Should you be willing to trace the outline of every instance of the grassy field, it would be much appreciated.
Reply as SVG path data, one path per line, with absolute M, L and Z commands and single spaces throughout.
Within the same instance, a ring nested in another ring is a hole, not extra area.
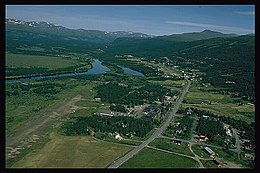
M 8 135 L 12 133 L 11 132 L 30 120 L 35 117 L 40 116 L 50 111 L 57 106 L 70 98 L 74 97 L 80 94 L 85 99 L 87 99 L 82 101 L 88 101 L 89 105 L 95 94 L 95 91 L 92 89 L 95 84 L 90 82 L 88 83 L 82 84 L 76 81 L 75 80 L 72 84 L 69 78 L 63 81 L 57 79 L 55 80 L 49 80 L 47 81 L 63 82 L 69 84 L 68 88 L 65 89 L 59 93 L 55 95 L 54 99 L 47 99 L 43 96 L 36 95 L 27 93 L 16 96 L 9 96 L 5 98 L 5 105 L 6 127 L 6 131 Z M 74 113 L 76 115 L 83 115 L 92 114 L 96 109 L 90 107 L 86 109 L 80 109 Z M 90 106 L 97 103 L 93 102 Z M 33 82 L 36 83 L 42 83 L 40 82 Z M 88 107 L 87 103 L 85 106 Z M 5 85 L 9 85 L 8 83 Z
M 8 134 L 26 122 L 31 118 L 37 114 L 41 114 L 47 107 L 53 104 L 58 101 L 52 100 L 47 100 L 43 97 L 42 96 L 28 95 L 23 95 L 25 96 L 7 97 L 6 97 L 5 101 L 5 105 L 6 111 L 5 109 L 6 121 L 6 133 Z
M 104 168 L 111 164 L 111 162 L 115 160 L 126 153 L 132 149 L 131 147 L 124 146 L 95 140 L 93 137 L 82 137 L 76 136 L 70 137 L 66 136 L 62 136 L 52 133 L 51 136 L 51 141 L 46 144 L 43 148 L 32 152 L 27 155 L 22 159 L 14 164 L 12 168 Z
M 166 150 L 178 153 L 187 155 L 192 156 L 194 156 L 189 149 L 188 145 L 189 144 L 184 142 L 180 145 L 177 145 L 173 143 L 171 143 L 169 139 L 158 138 L 156 139 L 149 144 L 149 146 L 150 146 Z
M 181 89 L 185 86 L 186 82 L 185 80 L 171 80 L 159 81 L 149 80 L 150 82 L 155 83 L 161 84 L 166 87 L 172 89 L 178 90 L 181 91 Z
M 229 162 L 241 165 L 241 166 L 246 164 L 245 162 L 238 157 L 238 154 L 232 151 L 231 151 L 228 153 L 219 148 L 211 147 L 210 148 L 215 152 L 215 156 L 218 158 L 219 158 L 225 162 Z M 200 148 L 202 147 L 198 145 L 193 145 L 192 148 L 193 151 L 199 156 L 203 158 L 210 158 L 208 154 L 204 151 L 204 147 Z M 214 166 L 212 163 L 206 163 L 209 167 Z
M 216 163 L 215 164 L 213 160 L 201 160 L 202 163 L 205 168 L 210 168 L 210 169 L 214 168 L 218 168 L 218 165 Z
M 199 103 L 207 101 L 223 103 L 228 103 L 233 102 L 234 99 L 229 96 L 226 95 L 216 94 L 208 92 L 204 92 L 197 90 L 196 91 L 192 91 L 188 92 L 187 97 L 186 95 L 186 100 L 188 101 L 192 101 L 196 103 Z
M 54 70 L 56 69 L 69 67 L 73 66 L 80 65 L 80 63 L 79 61 L 66 58 L 54 57 L 46 56 L 28 55 L 16 54 L 6 53 L 6 66 L 9 67 L 42 67 L 47 68 L 50 70 Z
M 197 145 L 193 145 L 191 146 L 194 153 L 200 157 L 203 158 L 209 159 L 210 158 L 208 154 L 205 152 L 203 148 L 205 147 L 203 146 Z
M 224 115 L 234 117 L 232 118 L 243 120 L 250 123 L 255 121 L 255 109 L 253 106 L 247 105 L 244 101 L 244 105 L 239 105 L 233 101 L 238 101 L 238 98 L 232 98 L 228 95 L 224 95 L 220 94 L 212 93 L 207 90 L 211 89 L 216 90 L 216 88 L 212 86 L 200 86 L 198 83 L 194 82 L 185 99 L 186 103 L 182 103 L 183 107 L 193 107 L 199 109 L 205 110 L 220 115 Z M 204 91 L 200 91 L 199 88 L 206 90 Z
M 195 160 L 188 158 L 167 153 L 151 149 L 145 148 L 142 150 L 136 155 L 123 164 L 120 168 L 197 168 L 198 164 Z
M 240 119 L 241 120 L 248 122 L 248 123 L 256 121 L 255 120 L 255 109 L 251 106 L 247 105 L 243 105 L 237 106 L 239 105 L 231 103 L 227 103 L 225 104 L 215 104 L 211 105 L 205 104 L 182 104 L 183 107 L 192 107 L 203 110 L 209 111 L 215 114 L 219 115 L 223 115 L 230 116 L 238 120 Z
M 115 136 L 109 136 L 104 139 L 105 141 L 117 143 L 129 145 L 137 146 L 141 144 L 141 141 L 133 140 L 121 139 L 123 140 L 117 140 L 113 137 Z

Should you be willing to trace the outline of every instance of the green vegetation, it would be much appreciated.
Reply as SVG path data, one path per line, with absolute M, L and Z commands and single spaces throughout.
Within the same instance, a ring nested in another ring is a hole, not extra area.
M 54 57 L 48 56 L 26 55 L 18 54 L 6 53 L 6 66 L 9 67 L 25 67 L 23 68 L 29 67 L 27 68 L 35 67 L 39 67 L 46 68 L 52 70 L 61 68 L 65 68 L 67 67 L 80 65 L 80 62 L 76 60 L 73 60 L 68 58 Z
M 200 117 L 199 120 L 196 130 L 197 133 L 203 135 L 205 135 L 210 139 L 218 135 L 222 136 L 225 133 L 224 128 L 223 122 L 220 122 L 217 118 L 207 117 Z
M 216 121 L 215 124 L 216 129 L 213 130 L 208 128 L 206 124 L 205 125 L 203 128 L 196 126 L 202 130 L 205 130 L 209 132 L 210 133 L 212 133 L 211 130 L 215 132 L 216 133 L 221 133 L 223 126 L 219 125 L 223 123 L 229 124 L 232 127 L 238 130 L 243 131 L 245 131 L 239 136 L 243 139 L 248 139 L 250 140 L 253 147 L 254 149 L 255 145 L 255 142 L 254 144 L 255 138 L 255 123 L 252 123 L 248 124 L 247 122 L 239 120 L 237 120 L 228 116 L 219 116 L 210 112 L 202 110 L 191 108 L 186 108 L 186 110 L 190 109 L 192 110 L 192 114 L 198 116 L 201 120 L 201 117 L 205 116 L 209 116 L 209 119 L 212 120 L 212 119 Z
M 169 125 L 165 132 L 167 136 L 185 139 L 190 139 L 195 125 L 194 117 L 198 118 L 196 133 L 206 135 L 210 138 L 206 143 L 226 147 L 222 149 L 212 147 L 218 157 L 226 161 L 244 165 L 248 165 L 247 161 L 242 160 L 223 143 L 226 137 L 223 127 L 223 123 L 230 125 L 230 129 L 235 128 L 240 132 L 239 138 L 249 139 L 254 153 L 255 147 L 255 113 L 254 106 L 247 103 L 255 103 L 255 39 L 254 35 L 237 36 L 225 35 L 208 31 L 197 33 L 149 38 L 116 38 L 100 31 L 71 30 L 63 27 L 48 26 L 41 22 L 37 28 L 20 25 L 6 25 L 6 78 L 18 78 L 42 75 L 54 75 L 63 73 L 85 71 L 90 68 L 90 59 L 100 58 L 111 71 L 105 74 L 95 75 L 85 75 L 52 79 L 47 79 L 25 82 L 6 83 L 5 95 L 6 99 L 6 122 L 5 120 L 7 138 L 26 125 L 34 127 L 34 121 L 46 115 L 51 115 L 52 122 L 44 125 L 45 130 L 35 130 L 40 133 L 50 133 L 57 129 L 67 136 L 63 136 L 52 133 L 51 140 L 47 136 L 30 148 L 25 149 L 13 159 L 7 159 L 7 167 L 106 167 L 131 149 L 120 144 L 136 146 L 149 137 L 165 118 L 172 103 L 166 105 L 165 96 L 178 96 L 185 83 L 184 74 L 194 78 L 192 86 L 184 101 L 183 108 L 177 112 L 186 115 L 191 109 L 191 116 L 175 117 L 173 123 Z M 144 167 L 151 168 L 191 168 L 198 167 L 198 162 L 188 158 L 146 148 L 122 165 L 122 168 Z M 144 118 L 137 119 L 129 117 L 104 117 L 92 114 L 99 112 L 113 111 L 124 112 L 136 105 L 151 104 L 148 108 L 143 110 L 144 114 L 140 114 Z M 167 139 L 160 138 L 153 141 L 150 145 L 162 149 L 192 156 L 187 144 L 183 142 L 180 146 L 172 143 Z M 142 73 L 146 77 L 139 77 L 125 74 L 119 66 L 131 68 Z M 195 145 L 193 149 L 199 156 L 208 157 L 199 146 Z M 202 160 L 206 167 L 217 167 L 212 161 Z M 120 140 L 113 139 L 117 132 L 124 138 Z M 95 102 L 94 97 L 101 97 L 101 102 Z M 59 115 L 53 117 L 54 112 Z
M 110 142 L 112 142 L 116 143 L 129 145 L 136 146 L 140 145 L 142 142 L 137 140 L 132 140 L 133 137 L 130 137 L 130 139 L 126 138 L 128 139 L 124 138 L 120 140 L 116 139 L 115 140 L 115 135 L 111 134 L 113 135 L 106 135 L 105 138 L 102 139 L 102 140 Z M 95 137 L 97 138 L 96 134 Z M 100 137 L 99 139 L 101 139 Z
M 166 136 L 178 138 L 183 139 L 191 139 L 194 123 L 194 118 L 190 117 L 186 115 L 186 116 L 179 117 L 181 116 L 175 116 L 174 118 L 174 122 L 169 125 L 166 129 L 164 133 Z
M 171 142 L 169 139 L 158 138 L 156 139 L 149 144 L 149 146 L 155 147 L 158 148 L 165 150 L 171 151 L 177 153 L 183 154 L 191 156 L 194 156 L 191 152 L 188 146 L 188 143 L 184 142 L 181 143 L 181 145 L 179 145 L 172 143 Z
M 99 141 L 96 140 L 92 137 L 83 137 L 75 136 L 71 137 L 52 134 L 51 139 L 45 146 L 27 154 L 24 158 L 17 162 L 11 167 L 16 168 L 77 168 L 81 167 L 90 168 L 102 168 L 106 167 L 111 164 L 112 161 L 118 158 L 123 155 L 131 149 L 131 147 Z
M 112 105 L 108 108 L 112 111 L 114 111 L 126 113 L 127 112 L 126 108 L 122 105 L 118 104 L 114 105 Z
M 13 77 L 11 78 L 27 77 L 39 75 L 56 74 L 63 73 L 79 71 L 85 71 L 90 68 L 89 62 L 85 62 L 69 58 L 65 58 L 49 56 L 43 56 L 18 54 L 6 53 L 6 77 L 9 78 Z
M 229 94 L 225 93 L 221 93 L 219 92 L 224 90 L 223 89 L 214 87 L 211 85 L 202 85 L 196 82 L 193 82 L 192 86 L 186 97 L 184 101 L 183 107 L 191 107 L 203 110 L 209 111 L 221 116 L 226 115 L 224 116 L 229 116 L 238 120 L 241 120 L 245 121 L 249 123 L 254 122 L 255 116 L 255 110 L 254 106 L 246 104 L 249 102 L 244 101 L 240 98 L 236 98 Z
M 246 161 L 244 161 L 239 157 L 237 153 L 232 151 L 214 147 L 209 147 L 215 152 L 215 156 L 225 162 L 232 162 L 236 164 L 240 164 L 244 166 L 248 165 L 247 164 Z M 194 145 L 193 144 L 192 149 L 194 152 L 196 154 L 201 157 L 202 155 L 202 158 L 206 158 L 206 159 L 210 158 L 209 156 L 204 149 L 204 146 Z M 209 162 L 208 164 L 207 162 L 205 166 L 214 167 L 214 162 Z
M 198 163 L 192 159 L 184 157 L 158 151 L 151 149 L 145 148 L 142 150 L 136 155 L 123 164 L 120 168 L 196 168 L 198 167 Z
M 94 133 L 99 132 L 105 133 L 103 137 L 104 139 L 108 132 L 109 133 L 116 133 L 116 132 L 125 136 L 130 135 L 135 135 L 139 137 L 144 137 L 148 132 L 152 130 L 153 126 L 153 125 L 152 121 L 145 119 L 137 119 L 130 117 L 120 116 L 116 117 L 105 117 L 98 115 L 92 115 L 94 116 L 80 117 L 76 117 L 69 121 L 65 122 L 61 128 L 62 133 L 69 136 L 78 135 L 90 135 L 92 130 Z
M 202 163 L 205 168 L 209 168 L 210 169 L 214 168 L 218 168 L 218 165 L 216 163 L 215 164 L 213 160 L 201 160 Z
M 33 83 L 6 83 L 6 88 L 5 92 L 6 96 L 6 130 L 7 134 L 20 126 L 26 122 L 37 114 L 44 112 L 44 109 L 58 101 L 58 94 L 63 91 L 70 89 L 72 87 L 65 83 L 59 82 L 35 82 Z
M 245 36 L 240 36 L 228 38 L 215 38 L 204 40 L 185 42 L 175 41 L 158 37 L 141 39 L 143 38 L 120 38 L 114 41 L 112 45 L 106 50 L 105 54 L 111 56 L 111 61 L 115 61 L 119 60 L 114 55 L 125 55 L 130 54 L 139 57 L 145 57 L 146 60 L 152 60 L 157 63 L 162 61 L 163 57 L 167 57 L 171 65 L 179 66 L 187 72 L 192 72 L 192 69 L 199 70 L 202 78 L 201 83 L 210 83 L 214 86 L 225 88 L 225 91 L 231 93 L 235 96 L 254 102 L 255 93 L 254 92 L 254 72 L 255 56 L 254 52 L 255 48 L 254 41 L 255 43 L 255 37 L 251 35 L 243 35 Z M 233 83 L 228 83 L 228 81 L 235 82 Z
M 179 94 L 178 90 L 174 92 L 167 88 L 160 85 L 155 84 L 147 83 L 142 86 L 142 85 L 136 83 L 137 86 L 134 86 L 126 84 L 120 84 L 111 82 L 107 83 L 108 84 L 98 86 L 97 88 L 97 92 L 98 92 L 96 97 L 100 97 L 104 102 L 115 103 L 115 104 L 136 105 L 141 105 L 147 102 L 152 103 L 156 101 L 163 101 L 165 95 L 173 96 L 175 94 Z

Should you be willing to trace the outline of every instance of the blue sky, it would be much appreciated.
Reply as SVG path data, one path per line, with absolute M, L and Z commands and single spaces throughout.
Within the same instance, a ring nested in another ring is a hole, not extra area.
M 176 33 L 195 32 L 208 29 L 225 33 L 231 33 L 242 34 L 255 33 L 255 5 L 101 5 L 65 5 L 61 6 L 47 5 L 36 5 L 32 6 L 24 5 L 6 5 L 6 18 L 18 19 L 28 21 L 44 21 L 64 26 L 69 28 L 76 29 L 86 29 L 108 31 L 127 31 L 140 32 L 153 35 L 167 35 Z

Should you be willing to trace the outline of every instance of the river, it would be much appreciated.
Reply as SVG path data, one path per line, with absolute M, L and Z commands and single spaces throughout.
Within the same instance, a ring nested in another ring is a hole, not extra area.
M 54 78 L 66 76 L 82 75 L 99 74 L 105 73 L 111 70 L 107 67 L 101 64 L 101 61 L 97 60 L 99 59 L 94 59 L 94 61 L 92 63 L 92 68 L 85 72 L 78 72 L 66 73 L 62 74 L 50 75 L 38 76 L 25 78 L 13 79 L 6 79 L 6 82 L 26 81 L 37 80 L 39 79 Z M 129 68 L 124 67 L 120 67 L 124 70 L 125 73 L 140 76 L 145 76 L 141 73 L 136 71 Z

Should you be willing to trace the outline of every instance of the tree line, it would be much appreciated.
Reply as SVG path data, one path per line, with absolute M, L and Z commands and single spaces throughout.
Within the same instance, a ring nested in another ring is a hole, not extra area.
M 99 132 L 106 133 L 116 133 L 116 132 L 124 136 L 127 136 L 131 134 L 142 138 L 143 137 L 150 131 L 151 131 L 153 127 L 153 122 L 151 121 L 152 120 L 140 118 L 142 119 L 136 119 L 132 117 L 120 116 L 110 117 L 112 118 L 96 115 L 92 115 L 94 116 L 80 117 L 75 117 L 71 120 L 64 123 L 61 128 L 61 132 L 65 135 L 69 136 L 78 135 L 89 135 L 93 132 L 95 133 Z

